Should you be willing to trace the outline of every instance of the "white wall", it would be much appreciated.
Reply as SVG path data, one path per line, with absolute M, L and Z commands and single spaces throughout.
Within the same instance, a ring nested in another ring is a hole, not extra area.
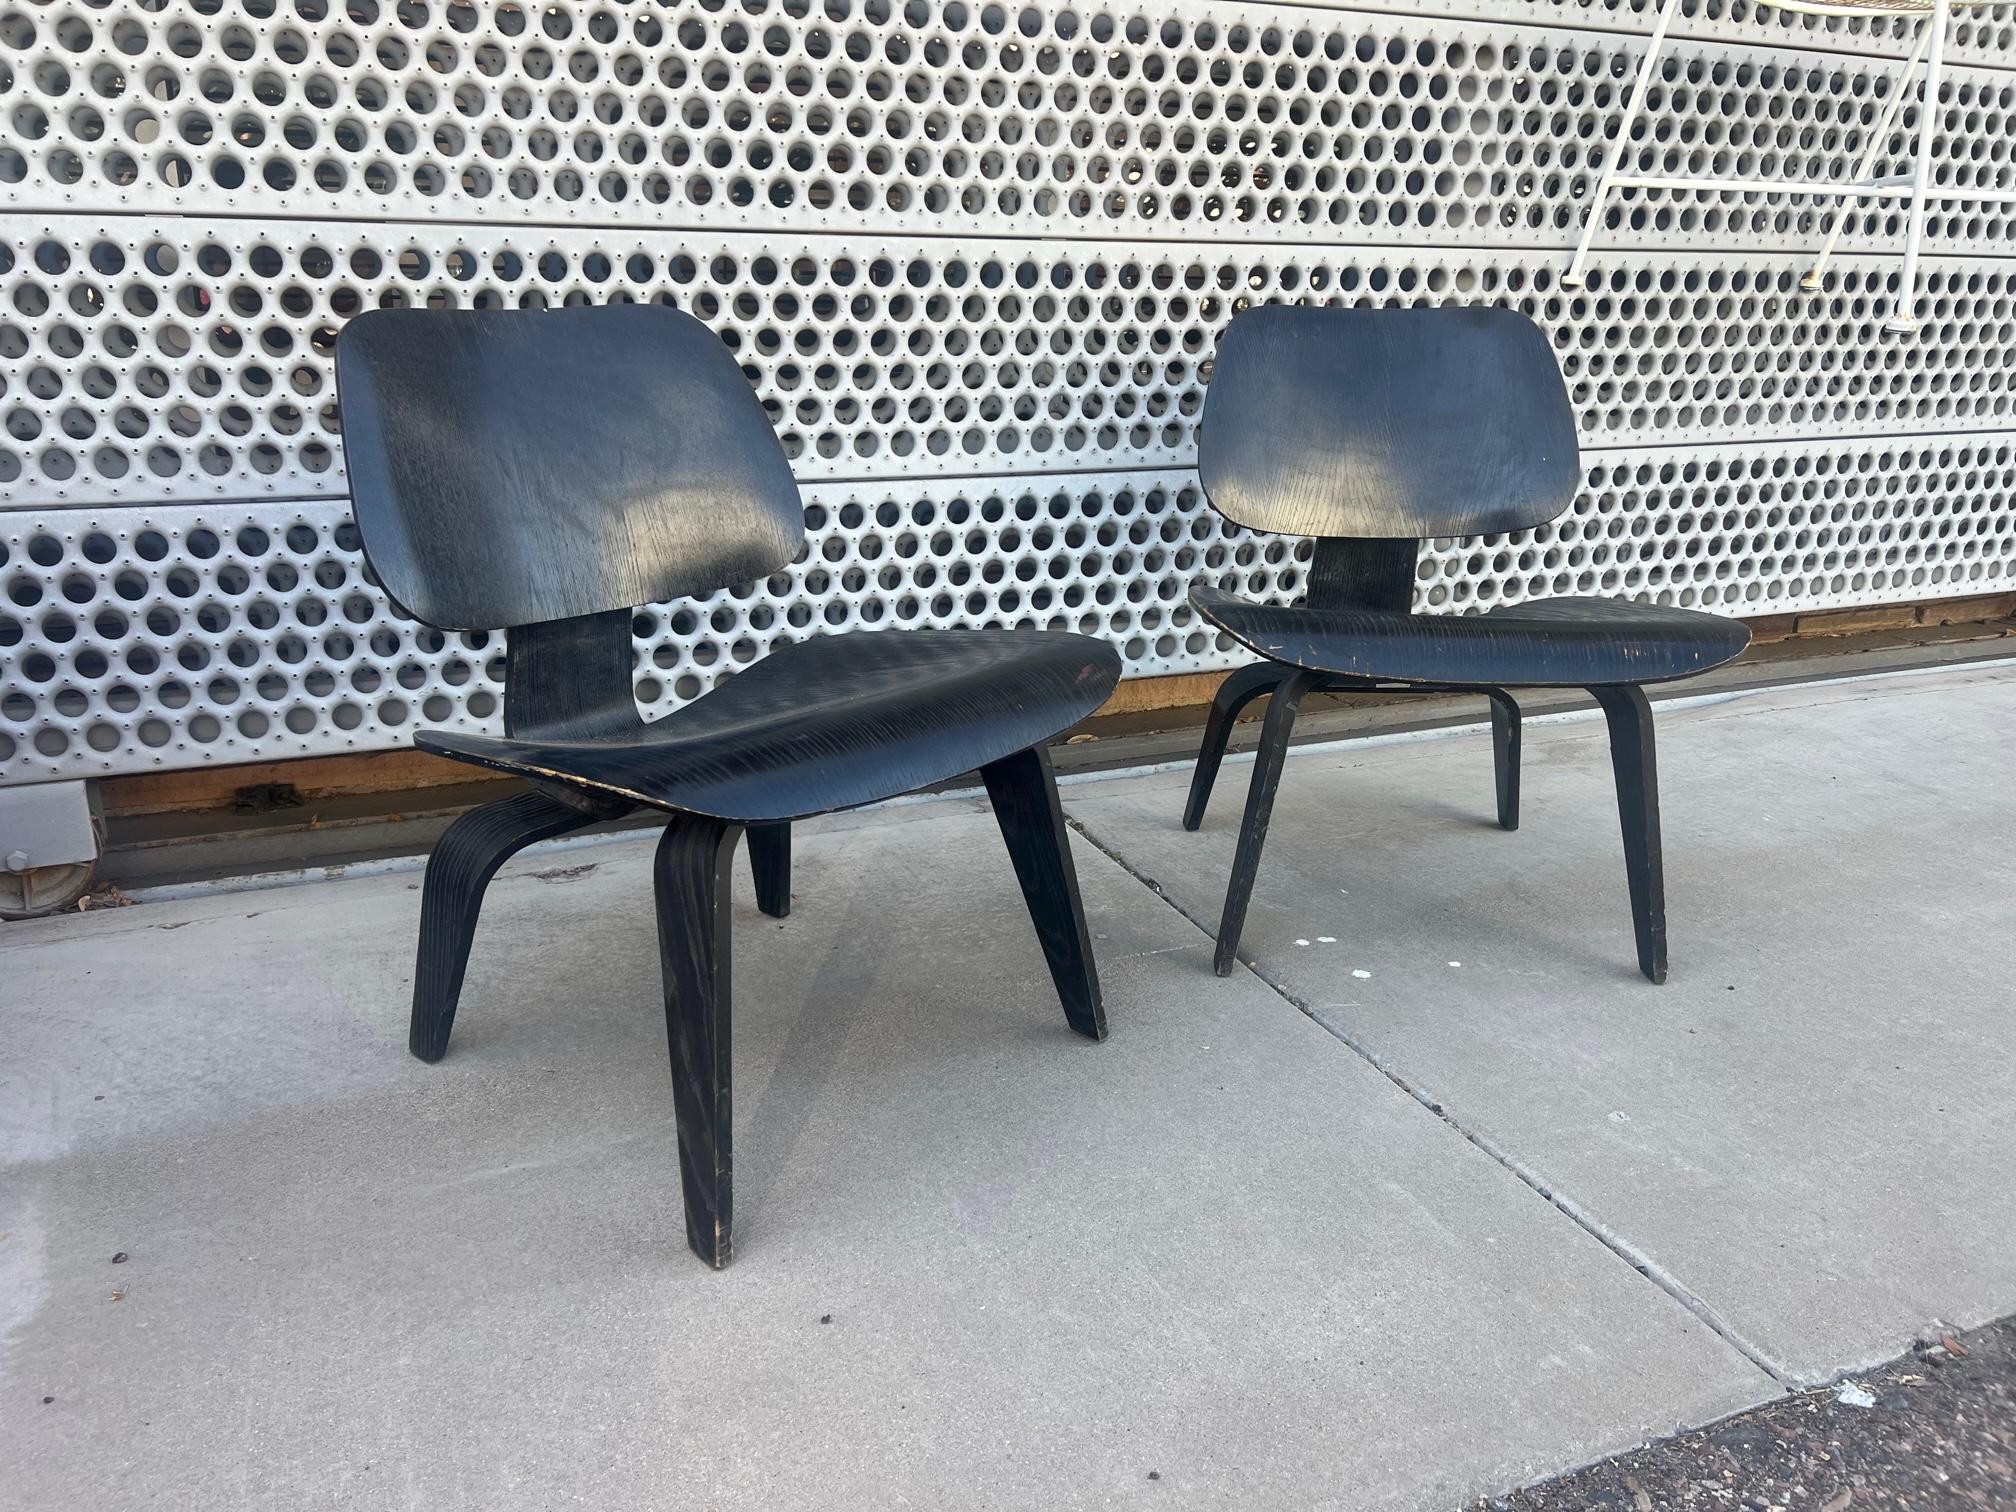
M 397 618 L 366 576 L 348 515 L 329 354 L 343 319 L 367 307 L 667 299 L 704 317 L 735 347 L 794 459 L 813 525 L 806 559 L 766 584 L 639 613 L 638 698 L 667 710 L 782 638 L 839 628 L 1017 623 L 1079 628 L 1113 639 L 1139 674 L 1236 662 L 1182 606 L 1193 579 L 1293 597 L 1305 551 L 1220 525 L 1187 471 L 1214 339 L 1241 304 L 1270 300 L 1484 300 L 1523 308 L 1550 331 L 1580 415 L 1588 485 L 1567 517 L 1532 536 L 1435 543 L 1423 556 L 1421 604 L 1453 612 L 1550 593 L 1602 590 L 1750 614 L 1999 591 L 2016 581 L 2011 215 L 1933 206 L 1922 335 L 1902 342 L 1877 330 L 1900 239 L 1896 204 L 1855 216 L 1825 293 L 1798 292 L 1821 219 L 1808 203 L 1628 196 L 1580 295 L 1558 283 L 1648 20 L 1643 0 L 1446 0 L 1409 6 L 861 4 L 861 0 L 546 6 L 299 0 L 0 4 L 0 769 L 0 783 L 390 746 L 420 723 L 495 724 L 500 641 L 437 634 Z M 1834 177 L 1849 171 L 1909 40 L 1900 22 L 1824 23 L 1707 2 L 1684 20 L 1641 147 L 1667 170 Z M 1945 180 L 2016 185 L 2016 28 L 2002 6 L 1964 18 L 1940 114 Z

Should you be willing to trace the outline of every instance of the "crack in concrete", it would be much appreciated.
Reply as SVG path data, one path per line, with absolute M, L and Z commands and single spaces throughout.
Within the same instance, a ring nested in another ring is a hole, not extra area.
M 1242 950 L 1238 961 L 1268 988 L 1324 1030 L 1428 1112 L 1510 1174 L 1689 1313 L 1784 1391 L 1798 1391 L 1802 1383 L 1787 1375 L 1734 1330 L 1715 1310 L 1674 1276 L 1486 1136 L 1459 1122 L 1433 1095 L 1414 1085 L 1382 1056 L 1316 1014 L 1309 1004 Z M 1137 867 L 1117 847 L 1104 841 L 1067 808 L 1066 822 L 1074 832 L 1215 942 L 1214 928 Z

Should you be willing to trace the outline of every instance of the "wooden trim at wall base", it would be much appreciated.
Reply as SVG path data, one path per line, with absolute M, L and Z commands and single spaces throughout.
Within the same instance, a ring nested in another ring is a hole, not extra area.
M 370 793 L 411 791 L 490 780 L 510 781 L 505 774 L 413 750 L 392 750 L 298 759 L 200 767 L 167 772 L 108 777 L 101 780 L 101 803 L 107 817 L 207 809 L 228 809 L 239 803 L 264 807 L 258 795 L 273 789 L 292 789 L 304 803 Z
M 1129 679 L 1121 682 L 1107 702 L 1090 717 L 1097 719 L 1113 716 L 1208 704 L 1226 675 L 1222 670 Z
M 510 782 L 509 776 L 412 750 L 393 750 L 101 778 L 101 801 L 108 817 L 264 806 L 273 790 L 291 790 L 302 803 L 484 782 Z M 1754 617 L 1747 620 L 1755 644 L 2016 620 L 2016 592 L 1930 602 Z M 1225 673 L 1203 672 L 1124 680 L 1091 721 L 1207 705 Z
M 1919 603 L 1906 603 L 1755 617 L 1746 620 L 1756 644 L 1766 644 L 1798 637 L 1824 637 L 1980 623 L 2016 618 L 2016 592 Z

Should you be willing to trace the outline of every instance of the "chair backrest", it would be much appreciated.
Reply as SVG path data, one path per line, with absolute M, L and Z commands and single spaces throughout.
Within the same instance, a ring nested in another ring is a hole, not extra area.
M 1515 312 L 1483 307 L 1348 309 L 1266 305 L 1237 314 L 1219 345 L 1201 419 L 1199 468 L 1205 493 L 1218 512 L 1249 529 L 1321 537 L 1418 538 L 1495 533 L 1528 528 L 1557 516 L 1572 500 L 1581 472 L 1572 410 L 1547 338 L 1532 321 Z
M 710 329 L 689 315 L 659 305 L 610 305 L 546 311 L 379 310 L 349 321 L 337 342 L 337 377 L 349 483 L 367 557 L 389 596 L 412 615 L 439 628 L 485 630 L 563 619 L 713 590 L 773 573 L 796 556 L 804 538 L 803 505 L 776 434 L 730 352 Z

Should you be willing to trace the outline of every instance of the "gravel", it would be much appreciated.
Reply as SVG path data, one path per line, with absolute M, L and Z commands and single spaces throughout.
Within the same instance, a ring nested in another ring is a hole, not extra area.
M 1568 1509 L 1777 1509 L 1834 1512 L 1879 1508 L 2016 1508 L 2016 1317 L 1960 1335 L 1941 1334 L 1900 1359 L 1817 1390 L 1799 1392 L 1711 1425 L 1519 1491 L 1475 1503 L 1476 1512 L 1564 1512 Z

